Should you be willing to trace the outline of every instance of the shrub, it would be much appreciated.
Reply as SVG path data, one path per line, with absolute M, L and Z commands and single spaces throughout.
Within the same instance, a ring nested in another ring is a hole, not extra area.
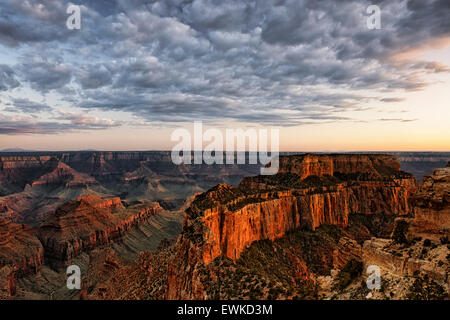
M 432 244 L 430 239 L 425 239 L 423 243 L 423 246 L 430 247 L 431 245 Z
M 448 297 L 445 289 L 425 275 L 426 276 L 416 278 L 413 284 L 410 288 L 407 298 L 411 300 L 442 300 Z
M 391 238 L 392 238 L 395 243 L 402 244 L 407 244 L 407 241 L 406 234 L 408 230 L 408 223 L 404 220 L 397 220 L 394 222 L 394 226 Z
M 359 276 L 362 272 L 363 266 L 362 262 L 354 259 L 348 261 L 345 266 L 341 269 L 337 276 L 334 284 L 334 288 L 340 290 L 342 290 L 350 284 L 352 280 Z

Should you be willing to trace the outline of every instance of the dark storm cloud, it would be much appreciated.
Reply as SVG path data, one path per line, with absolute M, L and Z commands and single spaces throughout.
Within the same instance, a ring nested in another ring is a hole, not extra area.
M 240 122 L 283 125 L 287 126 L 332 121 L 354 121 L 340 112 L 362 112 L 371 108 L 360 104 L 372 101 L 401 102 L 400 98 L 387 98 L 383 95 L 399 89 L 406 91 L 420 90 L 428 85 L 421 75 L 450 72 L 449 66 L 432 61 L 394 62 L 390 59 L 394 54 L 415 48 L 433 39 L 450 34 L 450 2 L 446 0 L 412 0 L 406 1 L 354 0 L 250 0 L 126 0 L 72 1 L 82 6 L 82 28 L 78 31 L 65 28 L 67 1 L 55 0 L 9 0 L 0 2 L 0 53 L 16 52 L 17 63 L 0 65 L 0 92 L 26 84 L 43 95 L 53 92 L 61 95 L 61 100 L 83 110 L 124 111 L 150 122 L 170 122 L 199 120 L 220 122 L 232 120 Z M 369 30 L 366 25 L 367 8 L 372 3 L 381 7 L 382 30 Z M 58 116 L 58 121 L 90 121 L 66 114 Z M 107 126 L 112 125 L 90 118 L 91 125 Z M 32 109 L 25 106 L 20 111 L 31 113 Z M 369 98 L 364 90 L 372 93 Z

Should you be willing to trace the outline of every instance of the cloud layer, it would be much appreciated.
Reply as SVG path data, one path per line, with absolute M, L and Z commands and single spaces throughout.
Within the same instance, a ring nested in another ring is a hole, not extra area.
M 82 30 L 67 30 L 66 25 L 68 0 L 7 0 L 0 3 L 0 53 L 16 55 L 15 62 L 0 64 L 0 96 L 5 111 L 26 116 L 34 115 L 34 126 L 12 116 L 1 118 L 0 134 L 56 132 L 65 130 L 100 129 L 120 125 L 120 122 L 103 120 L 90 116 L 81 117 L 75 113 L 52 113 L 56 107 L 24 97 L 9 95 L 22 88 L 33 91 L 43 99 L 51 94 L 72 108 L 90 111 L 121 111 L 129 113 L 147 122 L 169 123 L 198 120 L 220 123 L 235 122 L 287 126 L 338 121 L 354 121 L 358 118 L 346 114 L 361 111 L 361 103 L 373 101 L 389 103 L 402 101 L 403 97 L 385 97 L 390 92 L 421 90 L 427 85 L 424 76 L 429 73 L 450 72 L 449 67 L 435 62 L 394 60 L 395 55 L 416 48 L 430 41 L 450 36 L 450 2 L 446 0 L 361 1 L 357 0 L 252 0 L 156 0 L 72 1 L 82 7 Z M 366 25 L 367 16 L 366 9 L 371 3 L 381 7 L 382 30 L 369 30 Z M 405 119 L 384 118 L 379 121 L 405 121 Z

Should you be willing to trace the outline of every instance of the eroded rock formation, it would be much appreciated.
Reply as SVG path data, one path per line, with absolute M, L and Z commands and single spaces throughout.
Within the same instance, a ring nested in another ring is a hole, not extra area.
M 202 286 L 199 275 L 202 269 L 218 257 L 226 257 L 236 261 L 239 257 L 242 251 L 256 241 L 264 239 L 276 240 L 295 228 L 305 227 L 313 230 L 323 224 L 347 227 L 350 214 L 381 214 L 402 216 L 410 213 L 409 197 L 416 187 L 415 179 L 410 175 L 400 171 L 398 162 L 393 157 L 380 155 L 305 155 L 299 156 L 280 157 L 280 172 L 274 176 L 261 176 L 244 179 L 238 188 L 220 185 L 198 196 L 187 210 L 182 234 L 178 241 L 173 265 L 169 264 L 168 271 L 168 298 L 202 298 Z M 345 261 L 337 261 L 338 265 Z
M 449 272 L 447 259 L 448 249 L 444 246 L 434 246 L 429 248 L 424 252 L 423 241 L 410 245 L 407 250 L 400 245 L 392 243 L 390 239 L 373 239 L 365 242 L 363 248 L 362 260 L 366 266 L 375 265 L 379 267 L 386 273 L 390 273 L 399 276 L 407 276 L 411 277 L 421 272 L 428 275 L 432 279 L 441 284 L 446 284 Z
M 439 239 L 448 234 L 448 169 L 436 171 L 434 175 L 425 179 L 425 183 L 413 198 L 414 208 L 410 200 L 416 190 L 416 181 L 411 175 L 400 171 L 396 159 L 387 155 L 300 155 L 280 158 L 280 172 L 276 175 L 244 178 L 237 188 L 221 184 L 197 196 L 186 210 L 182 233 L 175 244 L 163 242 L 160 250 L 153 252 L 141 252 L 138 263 L 122 260 L 119 252 L 104 246 L 156 210 L 159 206 L 130 205 L 138 202 L 92 196 L 85 196 L 64 205 L 51 217 L 42 224 L 39 236 L 43 243 L 49 261 L 68 262 L 83 251 L 90 251 L 87 279 L 83 284 L 82 299 L 202 299 L 259 298 L 264 299 L 321 298 L 316 288 L 325 277 L 329 287 L 327 298 L 365 298 L 368 293 L 364 280 L 364 274 L 351 279 L 339 291 L 332 285 L 340 269 L 345 269 L 352 261 L 363 262 L 365 268 L 369 265 L 380 265 L 386 286 L 390 290 L 385 297 L 404 298 L 418 273 L 425 274 L 432 280 L 443 286 L 448 279 L 448 247 Z M 131 171 L 119 179 L 133 183 L 151 176 L 156 182 L 159 178 L 151 166 L 132 156 L 103 153 L 92 158 L 92 172 L 112 172 L 111 160 Z M 390 239 L 377 239 L 390 236 L 395 216 L 397 221 L 408 221 L 409 230 L 408 243 L 397 243 Z M 15 290 L 14 277 L 0 283 L 0 294 L 11 295 Z M 398 281 L 408 280 L 401 291 L 396 289 Z M 71 156 L 64 160 L 76 167 L 77 163 Z M 169 173 L 174 169 L 169 166 L 164 170 Z M 0 275 L 8 270 L 0 267 Z
M 362 256 L 362 247 L 356 240 L 345 237 L 342 237 L 339 241 L 337 248 L 333 252 L 333 268 L 338 270 L 343 268 L 347 263 L 353 259 L 356 260 L 361 260 Z
M 188 236 L 201 237 L 204 242 L 202 255 L 204 263 L 208 263 L 218 256 L 225 256 L 236 260 L 244 248 L 255 241 L 263 239 L 273 240 L 281 237 L 290 230 L 302 226 L 314 229 L 323 224 L 328 224 L 347 227 L 349 214 L 353 213 L 368 214 L 407 215 L 410 211 L 409 198 L 415 187 L 414 177 L 399 171 L 399 165 L 392 157 L 382 156 L 339 155 L 335 156 L 325 155 L 280 157 L 280 173 L 275 176 L 263 176 L 244 179 L 238 188 L 220 185 L 198 197 L 187 211 L 184 234 Z M 200 221 L 204 232 L 196 230 Z M 361 166 L 362 173 L 355 171 Z
M 450 236 L 450 162 L 446 168 L 436 169 L 431 176 L 425 176 L 423 184 L 420 189 L 414 197 L 413 202 L 415 206 L 415 218 L 409 221 L 409 231 L 417 236 L 425 236 L 427 235 L 436 239 L 441 237 Z
M 43 175 L 31 183 L 32 186 L 43 185 L 57 185 L 62 186 L 65 188 L 95 184 L 97 183 L 95 179 L 86 174 L 78 172 L 62 162 L 55 160 L 53 165 L 55 169 Z
M 125 208 L 119 198 L 111 198 L 103 199 L 96 196 L 90 195 L 80 197 L 75 201 L 66 203 L 62 206 L 49 218 L 40 226 L 38 235 L 45 249 L 45 256 L 51 261 L 65 264 L 69 262 L 83 251 L 92 249 L 98 246 L 108 244 L 113 240 L 119 238 L 128 230 L 138 223 L 157 213 L 160 207 L 157 203 L 151 206 L 143 205 L 138 205 Z
M 317 176 L 358 175 L 364 175 L 368 178 L 373 179 L 379 179 L 386 176 L 399 174 L 400 169 L 400 165 L 398 161 L 395 157 L 390 155 L 354 154 L 353 155 L 345 154 L 322 155 L 318 154 L 307 154 L 305 155 L 282 157 L 280 159 L 280 168 L 279 173 L 290 173 L 298 175 L 301 181 L 310 176 Z
M 118 197 L 130 204 L 146 203 L 159 200 L 169 210 L 180 208 L 187 198 L 204 191 L 220 183 L 237 184 L 245 176 L 252 175 L 259 171 L 259 165 L 205 165 L 175 165 L 171 159 L 171 153 L 167 151 L 129 152 L 117 152 L 84 151 L 80 152 L 34 152 L 13 154 L 9 153 L 0 153 L 0 217 L 6 218 L 18 223 L 23 223 L 36 227 L 53 214 L 58 207 L 68 201 L 73 201 L 83 195 L 93 194 L 102 197 Z
M 34 231 L 27 226 L 16 224 L 8 220 L 0 218 L 0 297 L 7 298 L 15 295 L 16 289 L 16 284 L 15 279 L 27 275 L 39 273 L 43 262 L 44 254 L 43 248 Z
M 16 224 L 8 220 L 0 218 L 0 267 L 9 266 L 16 275 L 21 275 L 38 272 L 41 267 L 43 259 L 43 248 L 35 234 L 28 226 Z
M 432 175 L 424 177 L 424 181 L 419 191 L 414 195 L 413 200 L 415 215 L 410 218 L 396 218 L 396 226 L 393 233 L 393 240 L 375 238 L 364 242 L 362 257 L 365 265 L 378 265 L 385 274 L 389 274 L 395 277 L 416 277 L 420 275 L 424 275 L 448 291 L 450 278 L 449 259 L 449 248 L 448 243 L 450 236 L 450 165 L 445 168 L 435 170 Z

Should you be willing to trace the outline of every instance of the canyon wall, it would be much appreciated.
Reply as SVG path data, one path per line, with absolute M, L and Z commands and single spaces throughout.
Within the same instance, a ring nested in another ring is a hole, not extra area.
M 15 276 L 13 271 L 12 268 L 11 268 L 7 266 L 3 266 L 5 267 L 0 267 L 0 300 L 5 300 L 15 295 L 16 291 L 16 287 Z
M 203 259 L 206 264 L 218 256 L 225 256 L 234 260 L 238 259 L 242 250 L 254 241 L 265 239 L 274 240 L 283 236 L 290 230 L 303 226 L 313 230 L 323 224 L 328 224 L 346 227 L 348 223 L 349 214 L 353 213 L 372 214 L 384 214 L 405 215 L 409 213 L 408 192 L 398 185 L 363 183 L 361 185 L 349 187 L 345 184 L 316 193 L 312 190 L 278 191 L 248 196 L 242 199 L 236 199 L 203 211 L 202 225 L 209 231 L 204 234 Z M 217 188 L 226 189 L 232 187 L 222 185 Z M 217 190 L 208 191 L 215 195 Z M 186 222 L 188 227 L 190 222 Z
M 43 259 L 43 247 L 36 237 L 35 232 L 25 225 L 15 224 L 8 220 L 0 218 L 0 268 L 4 266 L 9 266 L 16 274 L 20 275 L 39 272 Z
M 258 172 L 260 165 L 208 165 L 204 164 L 198 165 L 176 165 L 171 161 L 171 151 L 120 152 L 94 151 L 81 151 L 77 152 L 53 152 L 43 153 L 37 152 L 14 154 L 0 154 L 0 195 L 13 193 L 23 189 L 26 184 L 31 184 L 37 178 L 54 170 L 58 164 L 64 164 L 75 172 L 93 177 L 98 181 L 131 180 L 136 173 L 141 177 L 157 174 L 174 177 L 179 177 L 184 175 L 195 176 L 199 175 L 206 179 L 208 175 L 241 176 Z
M 322 224 L 328 224 L 347 227 L 350 214 L 357 213 L 366 215 L 379 214 L 402 216 L 411 213 L 409 198 L 416 188 L 416 182 L 413 176 L 400 171 L 398 162 L 394 157 L 383 155 L 305 155 L 280 157 L 280 172 L 274 176 L 262 176 L 245 178 L 237 188 L 224 185 L 219 185 L 198 196 L 186 211 L 183 232 L 178 241 L 175 260 L 183 265 L 191 274 L 180 274 L 184 270 L 176 264 L 168 267 L 168 298 L 191 297 L 201 298 L 201 283 L 180 283 L 180 279 L 191 278 L 192 274 L 201 270 L 201 265 L 207 266 L 217 257 L 225 257 L 235 260 L 239 258 L 243 250 L 256 241 L 266 239 L 274 240 L 283 237 L 291 230 L 302 227 L 314 230 Z
M 31 185 L 36 179 L 55 170 L 55 166 L 58 162 L 63 163 L 76 172 L 89 175 L 98 181 L 112 181 L 119 180 L 128 181 L 156 174 L 174 177 L 185 175 L 192 177 L 201 176 L 204 182 L 211 180 L 212 183 L 217 181 L 217 176 L 234 176 L 239 181 L 242 177 L 257 174 L 259 170 L 260 165 L 173 165 L 169 151 L 121 152 L 95 151 L 80 151 L 76 152 L 40 152 L 0 153 L 0 196 L 23 191 L 27 184 Z M 288 165 L 281 163 L 282 172 L 290 172 L 298 174 L 302 178 L 311 175 L 360 173 L 373 174 L 377 175 L 376 171 L 383 167 L 389 171 L 397 171 L 400 163 L 393 156 L 376 154 L 353 154 L 350 160 L 346 154 L 322 155 L 308 155 L 294 156 L 281 157 L 281 161 L 289 161 Z M 449 153 L 397 153 L 401 163 L 412 170 L 416 167 L 407 166 L 412 163 L 429 166 L 435 163 L 440 163 L 445 159 L 449 159 Z M 423 168 L 418 168 L 418 176 L 422 177 Z M 429 162 L 434 160 L 439 162 Z
M 220 184 L 194 201 L 187 213 L 187 219 L 185 223 L 187 230 L 195 223 L 201 222 L 206 231 L 203 235 L 203 260 L 205 265 L 218 256 L 225 256 L 235 260 L 239 258 L 241 252 L 254 241 L 265 239 L 273 240 L 282 237 L 290 230 L 303 226 L 313 230 L 324 223 L 343 227 L 347 227 L 349 214 L 355 213 L 366 214 L 406 215 L 411 212 L 409 197 L 416 187 L 414 178 L 405 174 L 399 177 L 399 164 L 390 156 L 339 155 L 335 156 L 324 155 L 280 157 L 280 174 L 289 173 L 290 177 L 296 177 L 299 183 L 309 177 L 333 176 L 337 172 L 355 176 L 354 180 L 341 181 L 337 180 L 332 184 L 321 185 L 322 180 L 318 179 L 316 187 L 299 188 L 293 183 L 291 188 L 284 188 L 278 184 L 277 177 L 266 177 L 264 182 L 258 184 L 258 178 L 245 178 L 238 189 Z M 276 183 L 272 185 L 282 189 L 262 192 L 270 182 L 271 178 Z M 359 173 L 366 180 L 359 180 Z M 377 166 L 385 171 L 376 170 Z M 247 189 L 250 184 L 253 189 Z M 360 166 L 362 172 L 357 171 Z
M 446 289 L 450 296 L 450 270 L 448 265 L 449 253 L 448 243 L 450 236 L 450 162 L 446 168 L 434 170 L 433 174 L 425 177 L 422 185 L 412 198 L 412 203 L 414 207 L 414 216 L 406 218 L 396 218 L 396 225 L 403 225 L 402 230 L 392 234 L 394 241 L 374 238 L 364 242 L 362 253 L 362 259 L 365 266 L 377 264 L 385 274 L 389 274 L 399 277 L 412 277 L 420 274 L 425 275 Z
M 0 218 L 0 297 L 7 298 L 15 294 L 16 288 L 15 279 L 26 275 L 38 273 L 41 269 L 44 259 L 44 252 L 43 247 L 33 231 L 28 226 L 16 224 L 8 220 Z
M 0 153 L 0 217 L 6 218 L 18 223 L 23 223 L 36 227 L 52 214 L 65 202 L 76 200 L 79 196 L 92 194 L 104 197 L 119 196 L 122 200 L 132 204 L 156 201 L 164 204 L 166 208 L 179 208 L 187 198 L 204 191 L 220 183 L 236 185 L 245 176 L 256 174 L 259 170 L 260 165 L 205 165 L 175 165 L 171 159 L 171 153 L 167 151 L 121 152 L 79 151 L 81 152 L 35 152 L 15 154 Z
M 125 208 L 119 198 L 111 198 L 103 199 L 92 195 L 79 197 L 76 201 L 69 202 L 58 208 L 54 215 L 50 217 L 40 226 L 38 236 L 44 246 L 46 259 L 51 263 L 67 265 L 71 260 L 82 252 L 103 245 L 107 244 L 114 240 L 119 238 L 127 231 L 137 224 L 142 222 L 152 215 L 156 214 L 161 208 L 157 203 L 151 206 L 141 205 Z
M 331 155 L 311 154 L 305 154 L 307 155 L 289 156 L 280 157 L 280 168 L 279 173 L 292 173 L 298 175 L 301 181 L 310 176 L 321 176 L 328 175 L 333 176 L 337 174 L 367 174 L 368 177 L 375 178 L 380 178 L 385 175 L 394 174 L 400 172 L 400 164 L 394 156 L 381 154 L 377 155 L 369 154 L 335 154 Z
M 67 165 L 62 162 L 54 160 L 54 164 L 53 165 L 54 169 L 49 172 L 44 174 L 37 179 L 32 182 L 30 186 L 47 185 L 58 185 L 66 188 L 96 184 L 97 184 L 96 180 L 90 176 L 84 173 L 80 173 L 76 171 Z
M 438 169 L 434 170 L 433 174 L 425 177 L 422 185 L 420 189 L 415 195 L 413 199 L 413 203 L 415 207 L 415 217 L 409 223 L 409 231 L 417 236 L 422 236 L 427 235 L 434 238 L 450 236 L 450 161 L 445 168 Z
M 8 299 L 16 294 L 16 279 L 26 276 L 33 276 L 40 273 L 43 263 L 56 269 L 65 267 L 79 254 L 110 243 L 121 238 L 125 233 L 135 226 L 144 222 L 151 216 L 159 213 L 163 209 L 156 203 L 125 206 L 119 198 L 102 198 L 92 195 L 87 195 L 66 203 L 57 209 L 55 213 L 47 219 L 37 229 L 32 229 L 26 225 L 13 223 L 9 220 L 0 218 L 0 298 Z

